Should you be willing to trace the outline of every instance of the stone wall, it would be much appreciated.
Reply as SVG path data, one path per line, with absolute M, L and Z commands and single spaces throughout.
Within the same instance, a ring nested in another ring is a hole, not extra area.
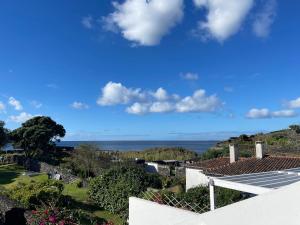
M 169 166 L 163 165 L 158 165 L 158 173 L 163 176 L 170 176 L 171 172 L 171 170 Z
M 175 167 L 175 176 L 178 177 L 182 178 L 186 176 L 186 171 L 185 167 Z
M 21 161 L 20 159 L 19 164 L 21 165 L 25 165 L 25 166 L 28 170 L 36 172 L 45 173 L 49 174 L 53 179 L 54 175 L 59 174 L 62 181 L 66 183 L 70 183 L 79 178 L 71 173 L 71 171 L 62 168 L 58 166 L 54 166 L 47 163 L 38 161 L 37 160 L 29 159 L 31 160 Z
M 74 175 L 70 173 L 72 172 L 66 169 L 63 169 L 58 166 L 53 166 L 43 162 L 40 162 L 40 172 L 51 174 L 52 176 L 56 174 L 59 174 L 60 176 L 62 181 L 66 183 L 70 183 L 79 178 Z

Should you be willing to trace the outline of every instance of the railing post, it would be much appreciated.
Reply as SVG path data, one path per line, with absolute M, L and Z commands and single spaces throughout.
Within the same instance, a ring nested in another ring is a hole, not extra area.
M 215 209 L 215 198 L 214 187 L 214 183 L 213 179 L 210 178 L 209 183 L 210 199 L 210 207 L 211 211 L 214 211 Z

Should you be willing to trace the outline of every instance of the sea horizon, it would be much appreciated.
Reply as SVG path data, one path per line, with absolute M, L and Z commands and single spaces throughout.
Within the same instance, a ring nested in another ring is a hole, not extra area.
M 189 140 L 117 140 L 119 141 L 113 140 L 106 141 L 62 141 L 56 144 L 59 146 L 76 147 L 82 144 L 88 144 L 97 145 L 100 149 L 104 150 L 117 151 L 141 151 L 152 148 L 169 147 L 179 147 L 199 153 L 203 153 L 204 152 L 218 143 L 220 141 L 210 140 L 205 141 Z

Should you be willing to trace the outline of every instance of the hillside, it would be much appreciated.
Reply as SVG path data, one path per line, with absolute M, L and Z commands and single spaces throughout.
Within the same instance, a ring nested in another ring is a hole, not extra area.
M 263 141 L 265 144 L 267 153 L 274 155 L 289 155 L 300 156 L 300 126 L 296 125 L 291 125 L 289 128 L 281 130 L 269 132 L 270 133 L 260 133 L 253 135 L 247 135 L 243 134 L 238 137 L 232 137 L 228 140 L 217 143 L 217 145 L 201 155 L 201 159 L 209 159 L 229 155 L 229 149 L 228 147 L 230 143 L 238 145 L 240 150 L 240 155 L 243 157 L 249 157 L 253 156 L 255 149 L 254 143 L 257 141 Z

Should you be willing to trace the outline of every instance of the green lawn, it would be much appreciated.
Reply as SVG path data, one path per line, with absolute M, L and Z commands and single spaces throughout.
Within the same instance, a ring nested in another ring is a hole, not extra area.
M 71 184 L 66 184 L 64 189 L 63 194 L 71 196 L 76 202 L 74 207 L 82 210 L 86 212 L 92 216 L 96 218 L 104 219 L 107 221 L 112 221 L 116 225 L 122 225 L 122 219 L 116 215 L 109 212 L 101 209 L 93 204 L 88 200 L 88 188 L 79 188 L 77 185 L 78 182 L 75 182 Z M 20 182 L 24 183 L 28 183 L 32 181 L 36 181 L 37 182 L 47 180 L 48 178 L 47 174 L 40 174 L 32 176 L 26 176 L 22 175 L 26 170 L 22 167 L 17 165 L 11 164 L 13 165 L 0 166 L 0 187 L 4 188 L 7 190 L 11 189 L 15 185 Z
M 10 189 L 18 183 L 29 183 L 32 181 L 43 181 L 48 179 L 48 176 L 45 174 L 39 174 L 31 176 L 28 176 L 22 175 L 25 171 L 26 170 L 22 167 L 17 165 L 11 164 L 13 165 L 1 166 L 0 169 L 0 186 L 4 187 L 4 188 L 9 190 Z
M 71 184 L 66 184 L 63 193 L 65 195 L 71 196 L 73 199 L 77 201 L 77 203 L 75 207 L 76 208 L 83 210 L 89 214 L 93 217 L 98 218 L 102 218 L 106 220 L 107 221 L 111 221 L 116 225 L 122 225 L 123 221 L 120 217 L 109 212 L 101 209 L 93 204 L 88 200 L 88 189 L 86 188 L 79 188 L 77 185 L 78 182 L 75 182 Z

